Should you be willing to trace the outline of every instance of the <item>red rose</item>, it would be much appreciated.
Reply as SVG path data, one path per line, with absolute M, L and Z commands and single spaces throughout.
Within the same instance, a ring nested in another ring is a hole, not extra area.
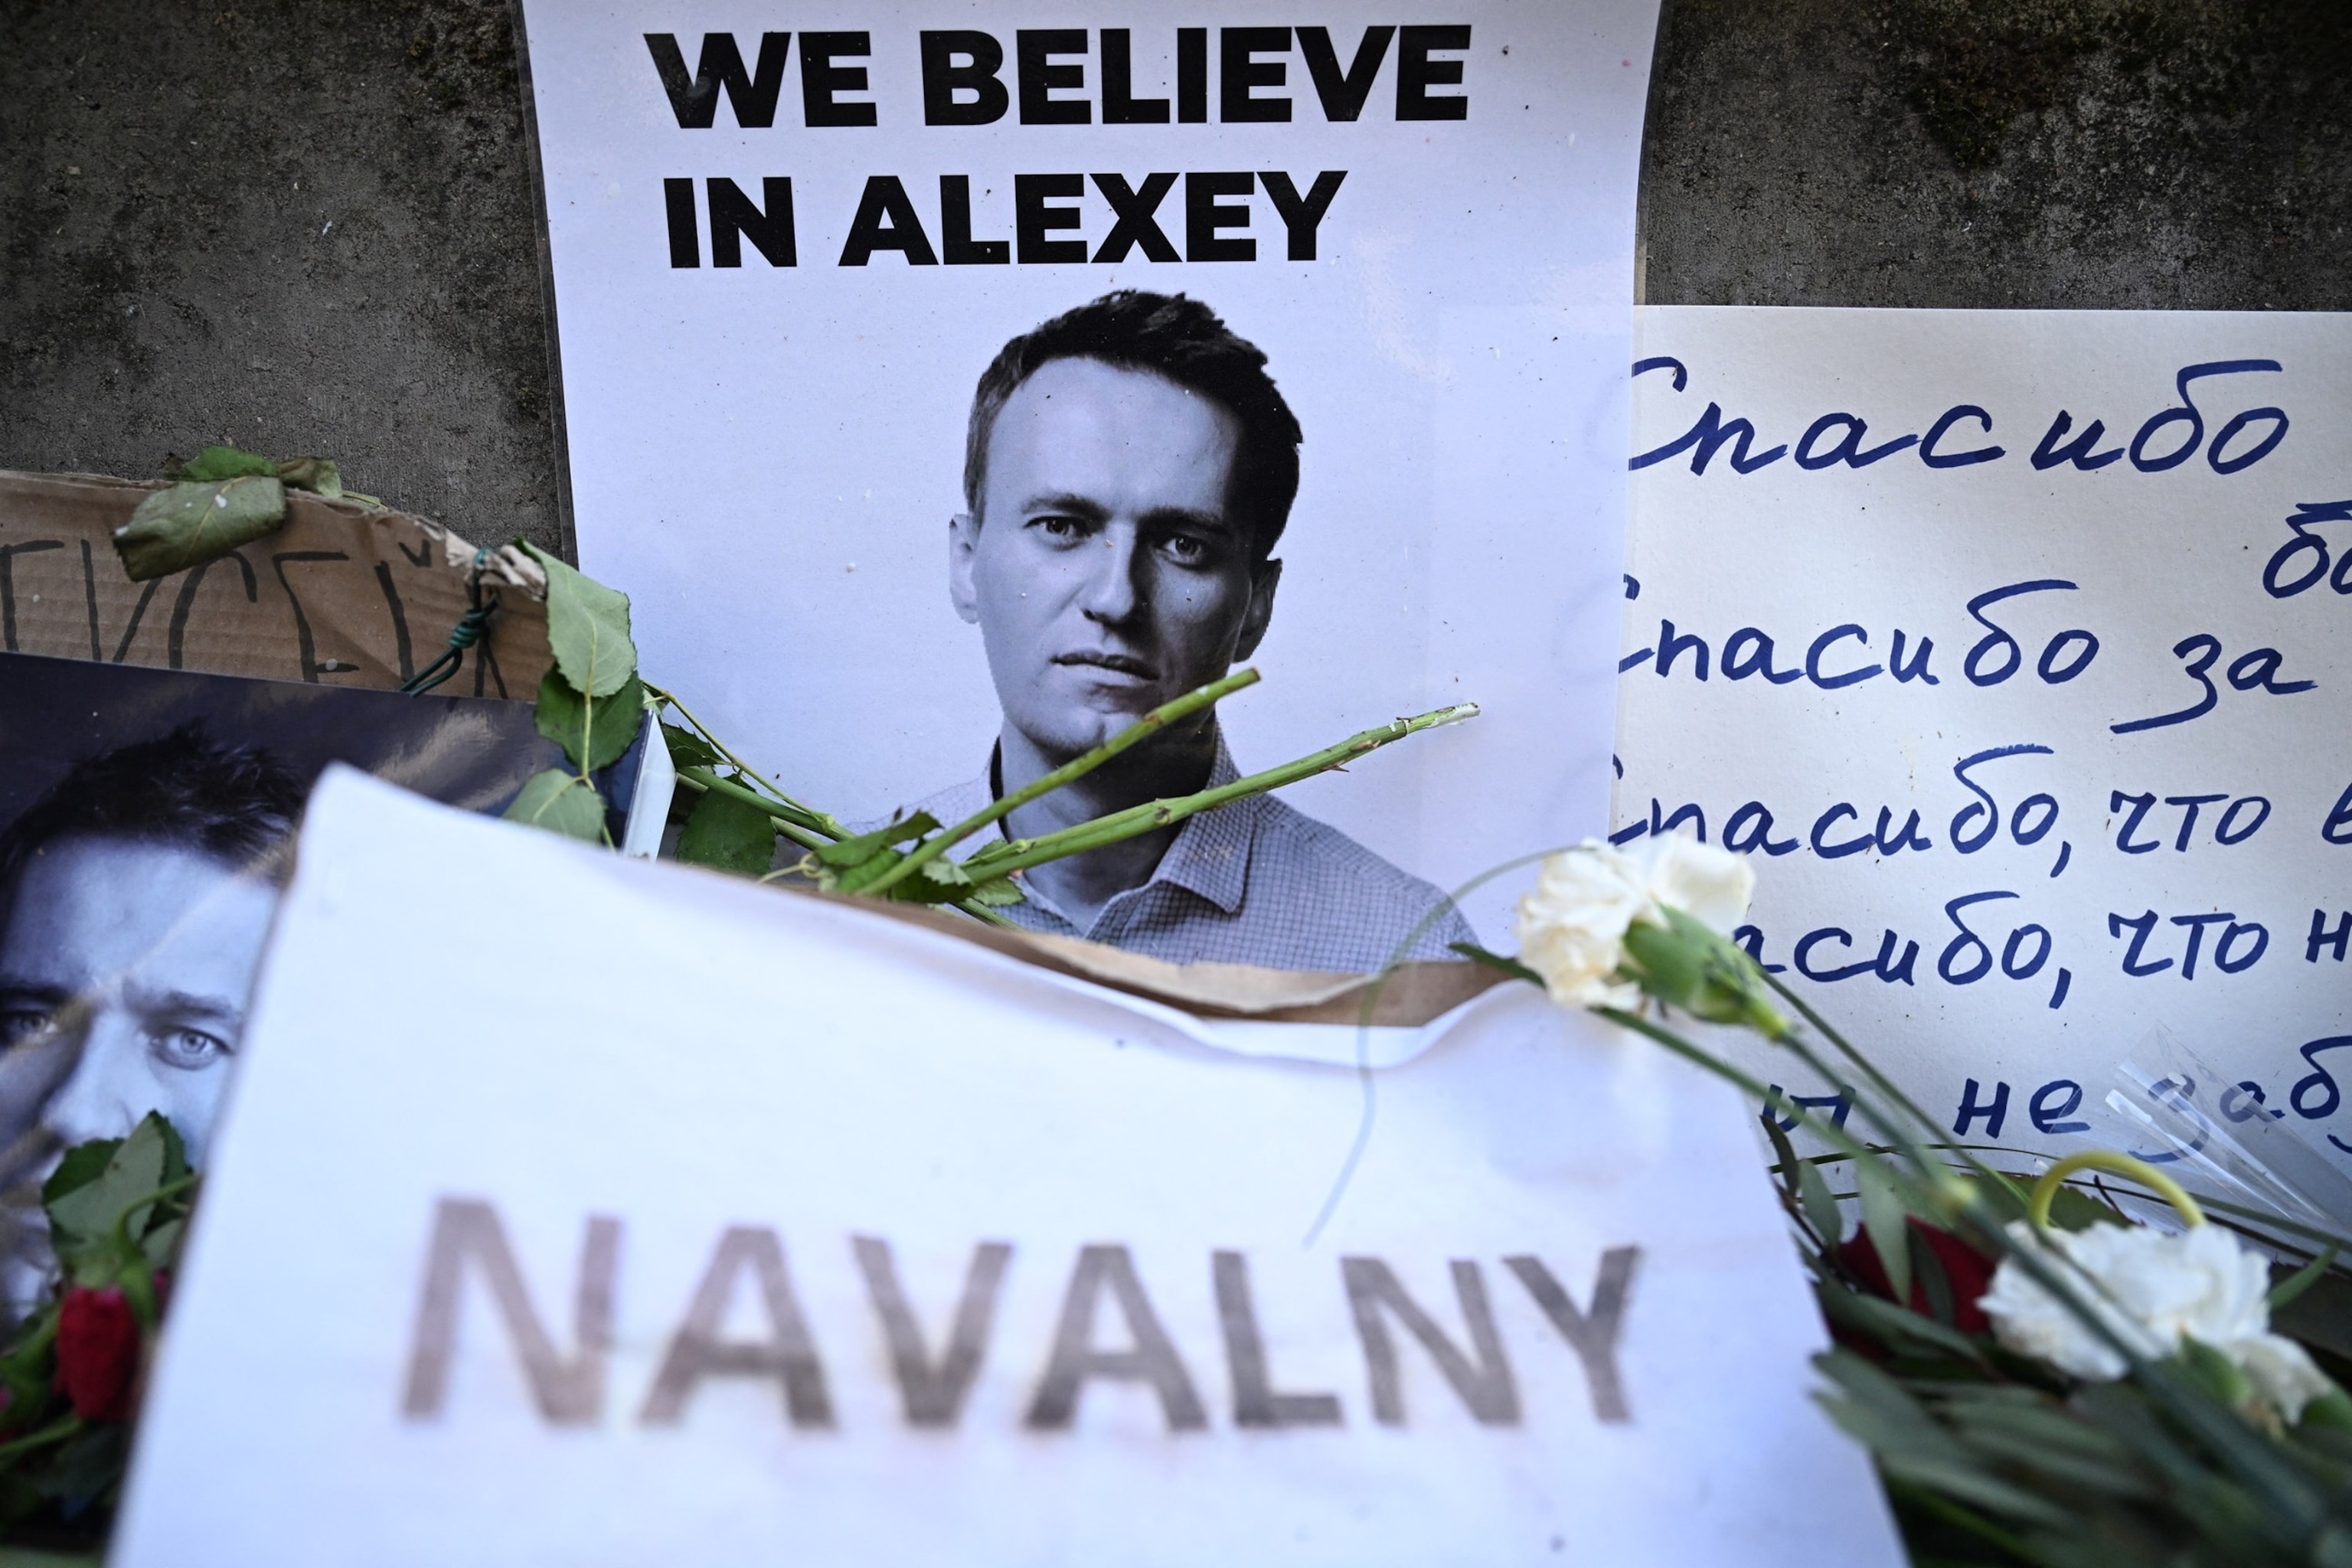
M 136 1318 L 121 1288 L 74 1287 L 67 1291 L 61 1304 L 56 1341 L 57 1388 L 66 1395 L 84 1420 L 121 1421 L 130 1415 L 130 1396 L 140 1357 L 141 1333 Z
M 1912 1217 L 1907 1222 L 1914 1233 L 1925 1242 L 1940 1264 L 1951 1288 L 1954 1327 L 1967 1334 L 1989 1332 L 1990 1323 L 1977 1303 L 1989 1288 L 1998 1261 L 1979 1252 L 1956 1235 Z M 1857 1229 L 1855 1235 L 1839 1246 L 1835 1254 L 1841 1265 L 1871 1293 L 1891 1301 L 1896 1299 L 1879 1254 L 1866 1230 Z M 1924 1286 L 1915 1268 L 1907 1305 L 1921 1315 L 1935 1316 Z

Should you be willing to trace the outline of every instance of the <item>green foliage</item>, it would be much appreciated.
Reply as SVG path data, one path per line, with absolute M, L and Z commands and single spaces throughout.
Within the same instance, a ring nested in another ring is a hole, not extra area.
M 819 865 L 832 872 L 847 872 L 862 867 L 890 847 L 917 840 L 937 830 L 940 825 L 929 813 L 919 813 L 869 832 L 821 847 L 813 853 Z M 889 858 L 894 865 L 898 857 Z
M 93 1142 L 68 1150 L 42 1189 L 57 1275 L 46 1298 L 11 1332 L 0 1354 L 0 1392 L 5 1392 L 5 1431 L 0 1431 L 0 1529 L 37 1528 L 51 1543 L 65 1544 L 78 1534 L 98 1543 L 119 1493 L 130 1445 L 127 1415 L 161 1320 L 163 1273 L 170 1268 L 191 1206 L 194 1180 L 179 1134 L 162 1115 L 151 1112 L 123 1139 Z M 96 1300 L 114 1338 L 98 1346 L 87 1316 L 78 1337 L 60 1332 L 69 1297 Z M 0 1568 L 15 1555 L 0 1552 Z
M 548 769 L 530 780 L 504 816 L 583 840 L 610 843 L 605 826 L 606 805 L 588 775 L 619 759 L 642 727 L 646 697 L 636 671 L 636 652 L 630 637 L 628 599 L 523 542 L 520 545 L 547 570 L 549 637 L 556 663 L 542 679 L 534 713 L 539 732 L 562 746 L 576 773 Z
M 136 582 L 167 575 L 215 558 L 277 530 L 287 517 L 284 485 L 268 473 L 206 481 L 183 481 L 147 496 L 111 537 L 127 574 Z
M 683 861 L 743 876 L 759 876 L 769 870 L 774 859 L 776 833 L 769 814 L 731 795 L 710 791 L 703 795 L 688 816 L 677 846 L 677 857 Z
M 583 698 L 552 668 L 542 680 L 536 705 L 536 722 L 540 733 L 561 745 L 576 768 L 585 773 L 593 773 L 619 760 L 642 728 L 644 703 L 643 688 L 635 674 L 612 697 L 592 700 Z
M 636 657 L 630 633 L 629 601 L 625 595 L 593 581 L 554 556 L 525 542 L 520 546 L 545 569 L 548 580 L 547 605 L 550 644 L 563 679 L 576 691 L 591 699 L 616 695 L 636 671 Z
M 678 770 L 692 767 L 719 768 L 728 765 L 722 755 L 701 736 L 678 726 L 664 723 L 660 726 L 662 736 L 669 750 L 673 763 Z
M 605 803 L 587 777 L 551 768 L 532 776 L 503 815 L 506 819 L 541 827 L 566 836 L 593 843 L 605 839 Z
M 274 470 L 282 482 L 291 488 L 308 490 L 331 499 L 343 497 L 346 493 L 338 465 L 333 459 L 305 456 L 283 460 L 274 465 Z
M 276 476 L 278 466 L 266 457 L 224 445 L 215 445 L 203 449 L 194 459 L 178 463 L 171 477 L 182 481 L 210 482 L 251 476 Z
M 1855 1162 L 1855 1175 L 1863 1218 L 1863 1226 L 1887 1273 L 1897 1303 L 1908 1300 L 1910 1294 L 1912 1252 L 1908 1244 L 1909 1209 L 1885 1163 L 1867 1158 Z
M 61 1257 L 105 1252 L 116 1245 L 113 1232 L 131 1206 L 151 1194 L 188 1178 L 190 1172 L 179 1134 L 162 1115 L 150 1112 L 125 1139 L 79 1145 L 71 1163 L 63 1161 L 42 1189 L 54 1244 Z M 140 1215 L 125 1240 L 141 1240 L 152 1228 L 172 1222 L 171 1215 L 158 1212 Z M 101 1256 L 100 1264 L 116 1260 Z

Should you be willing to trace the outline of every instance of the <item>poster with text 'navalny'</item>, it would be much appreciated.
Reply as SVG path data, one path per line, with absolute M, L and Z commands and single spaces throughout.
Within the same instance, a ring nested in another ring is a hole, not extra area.
M 1266 769 L 1392 719 L 1472 701 L 1482 712 L 1263 801 L 1237 803 L 1087 857 L 1033 868 L 1012 920 L 1170 959 L 1360 972 L 1471 937 L 1507 943 L 1505 888 L 1453 912 L 1440 892 L 1510 857 L 1605 827 L 1622 511 L 1633 187 L 1655 0 L 1455 4 L 1423 15 L 1344 6 L 1299 16 L 1155 0 L 1026 10 L 943 3 L 804 7 L 530 0 L 524 9 L 546 183 L 581 566 L 631 595 L 646 671 L 793 792 L 856 826 L 918 807 L 953 822 L 1082 753 L 1159 703 L 1247 663 L 1265 682 L 1005 820 L 1016 838 Z
M 2352 315 L 1885 311 L 1686 308 L 1643 311 L 1634 380 L 1635 516 L 1627 564 L 1616 838 L 1686 830 L 1755 857 L 1760 879 L 1748 948 L 1887 1062 L 1958 1136 L 2053 1152 L 2094 1142 L 2166 1152 L 2105 1105 L 2124 1062 L 2178 1078 L 2218 1128 L 2278 1127 L 2352 1170 Z

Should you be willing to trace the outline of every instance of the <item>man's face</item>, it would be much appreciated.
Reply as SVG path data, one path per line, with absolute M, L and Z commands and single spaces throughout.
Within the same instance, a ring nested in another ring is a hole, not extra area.
M 107 837 L 67 837 L 30 859 L 6 905 L 0 934 L 0 1148 L 43 1126 L 62 1146 L 128 1133 L 149 1110 L 162 1110 L 184 1134 L 192 1160 L 201 1162 L 242 1030 L 247 994 L 275 902 L 275 889 L 188 847 Z
M 1248 528 L 1230 513 L 1227 491 L 1241 432 L 1227 409 L 1158 376 L 1080 358 L 1050 362 L 1023 384 L 1003 407 L 990 436 L 982 514 L 957 518 L 951 540 L 950 589 L 959 615 L 979 625 L 1006 721 L 1050 758 L 1066 761 L 1107 740 L 1149 710 L 1216 678 L 1256 648 L 1269 617 L 1280 563 L 1255 561 Z

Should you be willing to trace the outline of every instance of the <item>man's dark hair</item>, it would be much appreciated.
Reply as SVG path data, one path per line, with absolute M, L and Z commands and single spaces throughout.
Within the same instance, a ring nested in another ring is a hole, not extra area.
M 1301 426 L 1265 369 L 1266 354 L 1230 331 L 1206 304 L 1186 298 L 1129 289 L 1114 291 L 1053 319 L 1006 343 L 979 381 L 970 415 L 964 476 L 965 501 L 975 518 L 982 516 L 989 440 L 997 416 L 1015 390 L 1045 363 L 1080 357 L 1160 376 L 1224 406 L 1237 420 L 1241 435 L 1226 501 L 1237 519 L 1250 530 L 1256 560 L 1269 556 L 1283 531 L 1298 486 Z
M 240 870 L 276 873 L 301 809 L 305 790 L 293 774 L 265 749 L 216 741 L 193 721 L 160 738 L 104 752 L 79 763 L 0 835 L 0 919 L 26 862 L 54 842 L 71 837 L 106 837 L 188 847 Z

